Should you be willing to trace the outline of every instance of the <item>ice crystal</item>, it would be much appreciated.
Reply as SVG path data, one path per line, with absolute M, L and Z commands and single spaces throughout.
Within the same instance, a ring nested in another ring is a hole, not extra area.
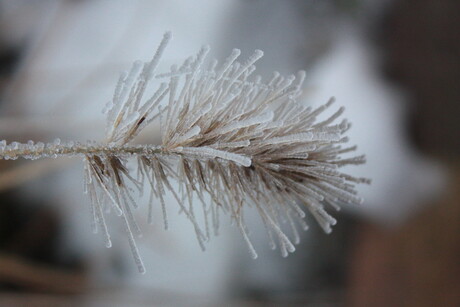
M 356 183 L 369 183 L 368 179 L 352 177 L 340 171 L 341 166 L 364 163 L 364 156 L 341 158 L 342 154 L 354 151 L 356 147 L 341 147 L 349 140 L 344 135 L 351 125 L 345 120 L 338 124 L 333 123 L 344 112 L 343 108 L 319 123 L 316 118 L 333 103 L 334 99 L 315 109 L 306 106 L 299 101 L 305 71 L 285 78 L 276 72 L 268 82 L 263 82 L 260 76 L 252 77 L 255 62 L 264 54 L 259 49 L 242 63 L 236 62 L 241 52 L 235 48 L 219 67 L 218 61 L 205 62 L 209 47 L 205 46 L 197 54 L 165 73 L 156 74 L 156 67 L 172 35 L 167 32 L 150 62 L 135 62 L 129 72 L 122 74 L 116 86 L 113 97 L 104 110 L 107 115 L 106 141 L 102 143 L 62 143 L 58 140 L 47 144 L 30 142 L 26 144 L 0 142 L 0 156 L 5 159 L 53 157 L 67 155 L 81 155 L 84 160 L 85 189 L 91 200 L 92 228 L 94 232 L 102 231 L 107 248 L 112 245 L 105 216 L 110 210 L 122 218 L 134 258 L 140 272 L 146 272 L 135 242 L 135 236 L 141 236 L 141 231 L 134 217 L 133 210 L 138 207 L 132 187 L 141 193 L 145 183 L 149 185 L 148 221 L 153 222 L 153 206 L 156 201 L 162 207 L 164 227 L 168 228 L 165 194 L 172 193 L 181 211 L 192 223 L 200 246 L 204 248 L 211 235 L 211 227 L 217 235 L 220 211 L 228 214 L 242 234 L 252 256 L 257 257 L 244 220 L 244 211 L 250 207 L 254 207 L 267 227 L 272 246 L 276 247 L 273 237 L 277 239 L 279 248 L 283 257 L 296 248 L 282 229 L 281 223 L 287 222 L 295 244 L 300 240 L 294 220 L 296 217 L 304 230 L 308 228 L 303 219 L 307 209 L 326 233 L 337 221 L 326 212 L 325 207 L 329 205 L 336 209 L 343 203 L 362 203 L 354 188 Z M 162 142 L 160 146 L 130 144 L 138 133 L 157 118 L 161 121 Z M 146 90 L 156 78 L 169 81 L 158 84 L 151 97 L 144 97 Z M 127 168 L 127 160 L 137 158 L 137 177 Z M 201 202 L 202 226 L 197 219 L 196 197 Z M 177 189 L 171 180 L 179 184 Z

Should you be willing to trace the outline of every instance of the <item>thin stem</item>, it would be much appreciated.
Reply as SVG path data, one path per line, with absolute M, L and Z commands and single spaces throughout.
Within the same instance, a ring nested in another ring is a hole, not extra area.
M 36 159 L 46 157 L 72 156 L 79 155 L 102 155 L 111 156 L 109 155 L 124 156 L 140 155 L 147 156 L 157 154 L 163 152 L 161 146 L 145 145 L 137 145 L 113 146 L 105 144 L 74 144 L 38 143 L 34 144 L 28 143 L 20 143 L 14 142 L 8 145 L 0 145 L 0 158 L 7 159 L 17 159 L 19 156 L 27 159 Z

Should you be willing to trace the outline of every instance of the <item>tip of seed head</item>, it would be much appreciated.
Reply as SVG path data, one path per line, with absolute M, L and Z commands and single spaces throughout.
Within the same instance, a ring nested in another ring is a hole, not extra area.
M 335 96 L 332 96 L 326 104 L 326 107 L 328 107 L 333 104 L 336 100 Z
M 165 38 L 163 39 L 168 39 L 168 40 L 172 38 L 172 31 L 169 30 L 165 32 L 163 36 Z
M 261 50 L 257 49 L 254 51 L 254 54 L 258 57 L 262 57 L 264 54 L 265 53 Z
M 231 54 L 233 55 L 231 56 L 239 56 L 241 54 L 241 50 L 236 48 L 233 49 Z

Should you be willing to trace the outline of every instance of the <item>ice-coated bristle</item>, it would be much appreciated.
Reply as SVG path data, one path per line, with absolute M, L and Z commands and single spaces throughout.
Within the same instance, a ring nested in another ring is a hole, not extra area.
M 241 51 L 235 48 L 221 64 L 216 60 L 206 63 L 210 48 L 204 45 L 197 54 L 171 66 L 170 71 L 156 73 L 159 62 L 171 38 L 171 32 L 166 32 L 151 60 L 147 62 L 136 61 L 128 72 L 121 75 L 115 88 L 112 100 L 106 105 L 107 123 L 106 140 L 102 143 L 68 143 L 58 140 L 45 144 L 41 142 L 20 143 L 0 141 L 0 159 L 56 157 L 81 155 L 84 161 L 85 189 L 91 200 L 90 212 L 92 229 L 102 234 L 107 248 L 112 245 L 105 215 L 113 211 L 124 223 L 130 247 L 139 272 L 146 273 L 134 238 L 142 236 L 135 209 L 140 205 L 133 193 L 141 192 L 146 181 L 150 188 L 147 221 L 153 223 L 153 205 L 160 206 L 165 229 L 169 228 L 167 210 L 166 194 L 171 194 L 177 203 L 177 209 L 191 221 L 199 246 L 204 250 L 212 229 L 218 235 L 220 215 L 227 214 L 240 231 L 252 257 L 257 259 L 257 253 L 249 237 L 249 227 L 244 223 L 243 213 L 251 207 L 258 212 L 267 229 L 272 249 L 277 245 L 283 257 L 293 252 L 300 239 L 296 224 L 304 230 L 309 228 L 303 219 L 309 210 L 325 233 L 330 233 L 337 221 L 325 210 L 329 203 L 337 211 L 341 204 L 364 202 L 354 188 L 356 184 L 370 183 L 369 179 L 351 176 L 341 171 L 343 166 L 365 163 L 364 155 L 345 157 L 351 152 L 357 150 L 355 146 L 341 147 L 349 140 L 345 133 L 351 128 L 347 120 L 338 121 L 346 109 L 340 108 L 327 117 L 323 113 L 334 104 L 335 98 L 314 109 L 299 100 L 306 73 L 302 71 L 286 77 L 277 72 L 267 81 L 253 75 L 256 70 L 255 64 L 264 54 L 258 49 L 251 56 L 238 62 Z M 162 145 L 132 143 L 137 135 L 151 123 L 159 119 Z M 133 176 L 128 165 L 130 158 L 137 158 L 137 176 Z M 283 229 L 290 229 L 292 241 L 288 237 Z M 197 210 L 197 199 L 201 202 L 202 210 Z M 144 98 L 149 86 L 151 97 Z M 169 180 L 175 180 L 179 186 L 171 184 Z

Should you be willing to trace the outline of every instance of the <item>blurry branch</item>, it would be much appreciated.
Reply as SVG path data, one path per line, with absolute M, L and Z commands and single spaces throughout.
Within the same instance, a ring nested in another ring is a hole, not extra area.
M 0 192 L 13 188 L 17 187 L 22 184 L 28 181 L 36 179 L 42 176 L 67 166 L 76 160 L 60 159 L 56 161 L 46 160 L 41 160 L 33 163 L 29 162 L 26 162 L 18 166 L 12 167 L 6 169 L 2 168 L 0 174 Z
M 87 276 L 82 272 L 69 272 L 50 267 L 29 262 L 21 258 L 10 255 L 0 254 L 0 283 L 30 288 L 28 290 L 43 291 L 50 293 L 74 294 L 82 293 L 87 287 Z

